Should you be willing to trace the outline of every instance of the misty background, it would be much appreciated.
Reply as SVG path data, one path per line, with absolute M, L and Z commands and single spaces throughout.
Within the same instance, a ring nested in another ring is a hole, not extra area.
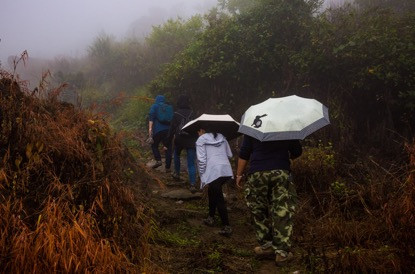
M 82 57 L 86 52 L 87 48 L 100 33 L 111 35 L 118 39 L 122 39 L 130 36 L 143 37 L 151 31 L 151 26 L 161 24 L 170 18 L 187 18 L 194 14 L 206 12 L 216 4 L 217 0 L 155 0 L 151 1 L 137 0 L 110 0 L 106 1 L 94 0 L 85 1 L 81 0 L 66 1 L 46 0 L 31 1 L 25 0 L 3 0 L 0 12 L 0 59 L 3 66 L 7 67 L 7 58 L 11 56 L 20 55 L 24 50 L 28 51 L 30 57 L 43 58 L 50 58 L 61 55 L 72 57 Z
M 203 14 L 216 5 L 218 0 L 155 0 L 151 1 L 139 0 L 110 0 L 106 1 L 94 0 L 85 1 L 81 0 L 66 1 L 46 0 L 29 1 L 25 0 L 3 0 L 0 12 L 0 61 L 6 69 L 8 56 L 18 56 L 26 49 L 30 57 L 39 58 L 51 58 L 62 55 L 77 58 L 82 57 L 86 52 L 88 47 L 98 35 L 103 33 L 113 36 L 117 39 L 123 39 L 127 37 L 133 37 L 137 38 L 144 37 L 150 32 L 153 26 L 163 24 L 167 19 L 180 17 L 185 19 L 195 14 Z M 344 2 L 344 0 L 325 0 L 325 6 Z

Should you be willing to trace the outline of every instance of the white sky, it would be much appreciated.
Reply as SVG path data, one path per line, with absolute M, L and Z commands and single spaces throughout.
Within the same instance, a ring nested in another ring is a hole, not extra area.
M 175 18 L 179 15 L 186 19 L 190 14 L 203 13 L 216 4 L 217 0 L 0 0 L 0 59 L 5 66 L 8 55 L 19 55 L 26 49 L 31 57 L 50 58 L 60 55 L 79 57 L 85 54 L 87 48 L 98 35 L 103 32 L 121 39 L 125 37 L 132 23 L 136 21 L 141 22 L 148 20 L 160 24 L 169 18 Z

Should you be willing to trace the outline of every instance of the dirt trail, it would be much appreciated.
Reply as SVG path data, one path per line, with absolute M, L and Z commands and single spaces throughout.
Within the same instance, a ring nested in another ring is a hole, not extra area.
M 219 217 L 216 215 L 216 222 L 214 227 L 205 226 L 201 220 L 207 216 L 208 208 L 207 193 L 201 193 L 198 198 L 188 200 L 163 198 L 162 195 L 173 190 L 181 189 L 184 193 L 188 192 L 187 188 L 184 183 L 180 184 L 174 183 L 170 174 L 166 174 L 164 169 L 154 170 L 148 169 L 156 180 L 148 183 L 149 197 L 149 204 L 155 209 L 155 218 L 159 228 L 153 243 L 152 261 L 169 273 L 292 273 L 303 269 L 298 259 L 287 266 L 282 268 L 277 268 L 274 263 L 273 258 L 265 259 L 260 259 L 256 257 L 253 251 L 256 242 L 249 212 L 245 205 L 242 195 L 232 184 L 223 186 L 226 197 L 230 222 L 234 232 L 229 238 L 216 234 L 221 227 Z

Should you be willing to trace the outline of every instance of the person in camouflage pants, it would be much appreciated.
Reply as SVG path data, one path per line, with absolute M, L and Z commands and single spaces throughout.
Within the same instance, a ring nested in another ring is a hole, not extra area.
M 290 250 L 291 246 L 291 237 L 293 229 L 292 217 L 296 208 L 297 198 L 296 191 L 289 172 L 285 170 L 272 170 L 270 171 L 261 171 L 250 174 L 247 178 L 245 186 L 245 196 L 247 205 L 252 213 L 256 230 L 256 236 L 258 241 L 261 245 L 265 245 L 271 241 L 272 247 L 276 252 Z
M 291 160 L 299 157 L 302 153 L 302 148 L 299 140 L 260 141 L 245 134 L 240 150 L 236 175 L 236 183 L 238 187 L 242 187 L 244 172 L 249 163 L 248 175 L 245 184 L 245 195 L 246 201 L 254 219 L 256 234 L 257 239 L 260 245 L 254 248 L 255 253 L 261 256 L 274 254 L 276 264 L 281 265 L 286 263 L 293 259 L 294 255 L 291 251 L 291 238 L 293 231 L 293 223 L 292 219 L 296 208 L 297 200 L 297 194 L 291 176 Z

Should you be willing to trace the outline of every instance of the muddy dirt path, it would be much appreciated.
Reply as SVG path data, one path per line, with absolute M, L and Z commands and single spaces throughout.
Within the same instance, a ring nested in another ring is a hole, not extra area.
M 221 227 L 220 221 L 217 215 L 214 228 L 203 225 L 202 219 L 207 217 L 208 207 L 207 192 L 200 192 L 192 196 L 186 186 L 185 182 L 177 183 L 161 167 L 157 170 L 147 169 L 155 180 L 148 183 L 148 202 L 155 210 L 155 221 L 159 225 L 152 244 L 152 261 L 169 273 L 295 273 L 304 272 L 298 258 L 288 266 L 281 268 L 276 267 L 272 258 L 265 259 L 256 257 L 252 249 L 257 245 L 249 212 L 245 205 L 241 192 L 232 184 L 224 185 L 224 192 L 226 197 L 230 222 L 233 232 L 229 238 L 217 234 Z M 163 196 L 175 196 L 174 198 L 163 197 Z

